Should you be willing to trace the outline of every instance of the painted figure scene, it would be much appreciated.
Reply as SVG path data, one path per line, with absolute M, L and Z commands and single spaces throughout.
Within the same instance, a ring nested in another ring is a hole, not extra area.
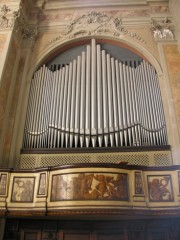
M 15 177 L 13 183 L 12 197 L 11 201 L 14 202 L 33 202 L 34 188 L 34 178 L 30 177 L 26 177 L 22 178 L 19 177 Z
M 169 175 L 166 175 L 162 176 L 148 176 L 148 184 L 149 196 L 149 200 L 155 202 L 163 202 L 172 201 L 174 200 L 173 195 L 172 184 L 171 180 L 171 176 Z
M 113 200 L 128 201 L 128 183 L 127 174 L 115 174 L 93 173 L 76 173 L 78 174 L 54 175 L 52 179 L 51 201 L 68 200 Z

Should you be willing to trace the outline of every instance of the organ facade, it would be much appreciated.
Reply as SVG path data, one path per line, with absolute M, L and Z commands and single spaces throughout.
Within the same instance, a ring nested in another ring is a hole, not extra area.
M 179 239 L 180 232 L 179 221 L 180 148 L 179 139 L 180 124 L 179 117 L 179 68 L 180 54 L 178 49 L 179 43 L 179 24 L 177 18 L 180 9 L 178 1 L 168 0 L 107 1 L 79 1 L 33 0 L 24 1 L 10 0 L 0 2 L 0 168 L 0 239 L 22 239 L 27 240 L 44 239 L 153 239 Z M 151 220 L 156 218 L 156 228 Z M 89 227 L 85 226 L 83 221 L 88 223 Z

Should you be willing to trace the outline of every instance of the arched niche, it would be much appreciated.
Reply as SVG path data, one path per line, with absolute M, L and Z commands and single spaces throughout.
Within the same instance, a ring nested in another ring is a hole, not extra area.
M 95 38 L 97 42 L 106 43 L 126 48 L 140 56 L 147 61 L 155 68 L 157 73 L 159 77 L 159 81 L 161 89 L 163 102 L 164 106 L 166 120 L 169 140 L 170 145 L 174 144 L 170 136 L 174 133 L 172 133 L 172 128 L 170 123 L 170 119 L 169 112 L 167 105 L 167 98 L 166 94 L 164 90 L 162 92 L 163 84 L 164 86 L 164 81 L 162 69 L 160 64 L 155 56 L 141 43 L 136 40 L 129 38 L 110 37 L 104 36 L 100 35 L 102 36 L 85 36 L 72 39 L 67 38 L 63 39 L 58 39 L 47 46 L 44 49 L 36 58 L 31 67 L 27 78 L 28 82 L 32 79 L 33 74 L 35 70 L 39 68 L 42 64 L 47 62 L 48 60 L 53 58 L 54 56 L 63 52 L 72 47 L 87 43 L 89 42 L 91 38 Z M 26 99 L 24 102 L 24 110 L 22 116 L 23 122 L 25 122 L 25 116 L 27 105 L 27 98 L 28 94 L 26 94 Z M 18 145 L 20 150 L 22 143 L 23 130 L 22 128 L 21 134 L 19 138 Z M 29 86 L 27 90 L 26 88 L 26 93 L 30 92 L 29 91 Z

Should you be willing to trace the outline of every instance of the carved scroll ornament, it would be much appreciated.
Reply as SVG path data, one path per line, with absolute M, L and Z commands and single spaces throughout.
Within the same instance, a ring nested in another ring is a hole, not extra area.
M 141 43 L 146 43 L 145 40 L 136 33 L 128 31 L 123 25 L 121 19 L 117 17 L 117 18 L 112 17 L 108 16 L 104 13 L 98 12 L 94 12 L 94 11 L 87 14 L 85 14 L 75 20 L 68 25 L 66 27 L 67 30 L 62 34 L 51 40 L 48 44 L 48 45 L 57 41 L 61 39 L 67 38 L 70 39 L 85 36 L 89 36 L 93 35 L 94 36 L 98 35 L 115 36 L 119 38 L 121 38 L 125 35 L 126 35 L 137 40 L 143 42 Z

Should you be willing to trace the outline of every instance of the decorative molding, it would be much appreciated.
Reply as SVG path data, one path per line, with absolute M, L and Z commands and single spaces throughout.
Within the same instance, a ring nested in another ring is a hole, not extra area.
M 151 22 L 151 28 L 150 28 L 153 33 L 154 38 L 156 41 L 161 40 L 174 40 L 173 24 L 171 20 L 167 18 L 166 18 L 162 20 L 156 19 L 152 19 Z
M 15 21 L 19 14 L 19 10 L 13 11 L 6 5 L 5 4 L 1 7 L 0 12 L 0 29 L 12 29 L 14 26 Z
M 65 38 L 71 39 L 84 36 L 97 36 L 105 34 L 107 36 L 114 36 L 118 38 L 123 38 L 125 34 L 126 35 L 132 38 L 136 39 L 142 43 L 146 44 L 145 40 L 135 32 L 131 32 L 126 29 L 125 28 L 122 23 L 122 20 L 118 17 L 116 18 L 107 16 L 105 13 L 97 12 L 94 11 L 87 14 L 85 14 L 75 20 L 68 25 L 66 27 L 67 30 L 62 34 L 51 40 L 48 44 L 48 45 L 53 43 L 61 39 L 63 40 Z

